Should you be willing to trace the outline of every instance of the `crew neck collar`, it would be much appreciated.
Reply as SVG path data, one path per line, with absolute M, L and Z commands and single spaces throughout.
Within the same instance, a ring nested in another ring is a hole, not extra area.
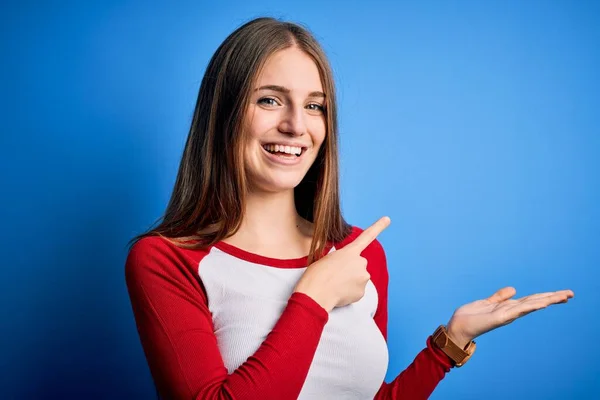
M 228 254 L 240 259 L 257 264 L 281 268 L 296 268 L 307 267 L 308 256 L 304 256 L 299 258 L 285 259 L 273 258 L 250 252 L 222 241 L 215 243 L 214 247 Z M 330 252 L 333 246 L 329 244 L 325 248 L 325 252 L 326 254 Z

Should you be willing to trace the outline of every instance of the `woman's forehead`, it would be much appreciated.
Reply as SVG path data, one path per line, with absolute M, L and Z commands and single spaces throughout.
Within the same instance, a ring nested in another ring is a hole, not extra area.
M 323 88 L 318 67 L 312 58 L 307 54 L 296 47 L 291 47 L 277 52 L 270 56 L 267 60 L 258 77 L 256 87 L 277 86 L 285 88 L 292 92 L 304 93 L 323 92 Z

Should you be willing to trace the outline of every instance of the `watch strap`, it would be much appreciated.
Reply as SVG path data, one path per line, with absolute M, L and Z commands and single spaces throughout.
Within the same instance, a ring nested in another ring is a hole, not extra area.
M 462 348 L 455 344 L 450 338 L 444 325 L 440 325 L 436 330 L 432 336 L 433 343 L 445 353 L 453 362 L 455 367 L 460 367 L 465 364 L 472 355 L 476 348 L 476 344 L 474 341 L 470 341 L 464 348 Z

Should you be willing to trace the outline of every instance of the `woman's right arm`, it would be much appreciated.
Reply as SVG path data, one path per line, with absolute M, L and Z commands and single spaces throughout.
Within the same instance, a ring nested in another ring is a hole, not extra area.
M 327 311 L 305 293 L 293 293 L 279 320 L 253 355 L 229 375 L 219 350 L 205 293 L 198 278 L 178 259 L 165 242 L 158 238 L 146 238 L 135 244 L 131 250 L 126 262 L 126 281 L 139 335 L 154 381 L 161 396 L 166 399 L 296 399 L 300 393 L 328 317 Z

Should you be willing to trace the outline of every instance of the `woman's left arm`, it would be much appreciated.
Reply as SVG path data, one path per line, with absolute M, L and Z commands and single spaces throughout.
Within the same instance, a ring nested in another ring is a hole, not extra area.
M 448 336 L 459 347 L 464 348 L 478 336 L 509 323 L 532 312 L 554 304 L 565 303 L 575 295 L 571 290 L 564 290 L 530 295 L 519 299 L 512 299 L 517 292 L 511 287 L 505 287 L 486 299 L 478 300 L 460 307 L 455 311 L 447 325 Z M 433 343 L 431 335 L 426 340 L 426 346 L 417 356 L 411 364 L 390 383 L 383 382 L 374 400 L 404 400 L 427 399 L 453 365 L 453 361 Z M 373 317 L 387 342 L 387 302 L 388 274 L 385 253 L 379 242 L 375 241 L 362 255 L 369 260 L 369 272 L 378 292 L 379 300 L 377 311 Z

